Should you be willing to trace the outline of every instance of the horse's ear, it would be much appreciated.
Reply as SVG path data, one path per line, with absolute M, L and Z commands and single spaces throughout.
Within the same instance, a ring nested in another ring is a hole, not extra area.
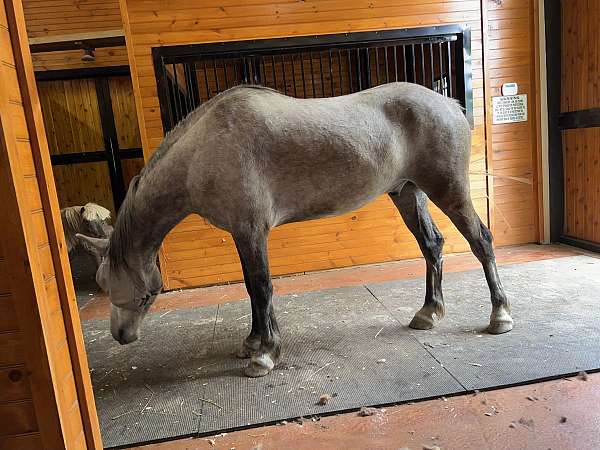
M 101 238 L 96 238 L 77 233 L 76 237 L 81 243 L 87 246 L 95 253 L 102 257 L 106 256 L 108 249 L 109 239 Z

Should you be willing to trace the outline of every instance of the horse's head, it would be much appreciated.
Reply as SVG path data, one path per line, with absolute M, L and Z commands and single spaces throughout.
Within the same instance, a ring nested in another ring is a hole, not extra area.
M 109 293 L 111 304 L 111 333 L 114 339 L 124 345 L 138 340 L 140 324 L 162 288 L 162 279 L 155 260 L 147 263 L 132 261 L 119 264 L 111 264 L 109 256 L 109 239 L 100 239 L 78 234 L 77 238 L 88 244 L 101 258 L 101 263 L 96 274 L 96 281 L 103 290 Z

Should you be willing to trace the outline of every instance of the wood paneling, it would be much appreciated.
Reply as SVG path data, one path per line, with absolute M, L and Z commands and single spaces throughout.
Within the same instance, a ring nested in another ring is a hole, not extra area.
M 124 150 L 134 148 L 141 148 L 141 143 L 139 127 L 137 121 L 135 102 L 131 77 L 127 76 L 121 76 L 119 77 L 111 77 L 109 80 L 109 87 L 113 112 L 117 134 L 118 142 L 120 150 Z
M 0 369 L 0 403 L 26 400 L 31 399 L 31 393 L 27 376 L 27 371 L 23 365 L 9 367 Z
M 0 320 L 0 390 L 0 436 L 8 436 L 38 430 L 38 424 L 33 409 L 31 392 L 28 379 L 13 381 L 16 377 L 13 371 L 23 371 L 25 361 L 23 335 L 20 329 L 15 310 L 16 304 L 9 268 L 14 262 L 4 247 L 3 242 L 0 243 L 0 313 L 5 313 Z M 0 117 L 2 125 L 0 130 L 14 126 L 13 121 L 14 113 L 9 102 L 17 102 L 21 105 L 21 99 L 4 2 L 0 8 L 0 47 L 3 51 L 0 55 L 0 74 L 7 85 L 2 88 L 0 102 Z M 2 178 L 6 178 L 4 167 L 6 160 L 6 146 L 12 144 L 15 150 L 19 147 L 19 154 L 31 153 L 26 130 L 19 123 L 19 145 L 14 133 L 8 143 L 3 132 L 0 142 Z M 32 166 L 27 164 L 27 171 L 31 172 Z M 15 405 L 14 401 L 19 399 L 20 403 Z M 9 378 L 11 371 L 14 375 Z
M 566 130 L 562 132 L 562 142 L 565 174 L 564 183 L 565 208 L 564 231 L 565 235 L 593 242 L 600 243 L 600 212 L 598 206 L 600 199 L 600 128 Z
M 76 205 L 84 205 L 89 202 L 94 202 L 110 210 L 113 216 L 116 217 L 111 185 L 107 162 L 103 161 L 91 163 L 82 163 L 67 165 L 56 165 L 52 168 L 56 182 L 60 208 Z
M 30 401 L 15 402 L 0 404 L 0 421 L 3 425 L 2 433 L 8 435 L 16 435 L 33 432 L 37 430 L 37 425 L 33 403 Z
M 75 79 L 73 80 L 39 81 L 37 85 L 44 119 L 50 154 L 59 154 L 98 151 L 104 148 L 102 129 L 95 84 L 94 79 Z
M 128 59 L 126 47 L 97 48 L 94 53 L 95 57 L 95 61 L 82 61 L 83 51 L 77 50 L 54 52 L 46 52 L 32 54 L 34 67 L 35 71 L 70 69 L 82 69 L 98 67 L 119 66 L 128 65 Z
M 104 142 L 95 84 L 94 79 L 73 79 L 75 80 L 39 81 L 37 85 L 42 109 L 49 149 L 51 154 L 61 154 L 100 151 L 104 149 Z M 53 170 L 61 208 L 94 202 L 108 208 L 115 216 L 115 209 L 107 162 L 102 162 L 54 166 Z
M 82 32 L 107 31 L 122 28 L 122 24 L 118 1 L 114 0 L 103 1 L 97 0 L 23 0 L 28 37 L 36 37 L 71 34 Z M 96 60 L 92 62 L 81 61 L 83 50 L 41 53 L 33 55 L 34 70 L 51 70 L 111 66 L 127 64 L 127 53 L 125 47 L 96 49 L 95 54 Z
M 484 173 L 486 169 L 482 24 L 480 1 L 406 0 L 373 2 L 361 0 L 348 1 L 288 2 L 278 3 L 272 0 L 262 0 L 247 4 L 234 0 L 204 2 L 200 5 L 183 0 L 171 0 L 167 3 L 157 0 L 121 0 L 121 8 L 130 55 L 130 64 L 140 119 L 141 137 L 145 154 L 148 158 L 160 142 L 163 135 L 151 54 L 151 46 L 210 42 L 425 26 L 452 23 L 468 23 L 473 31 L 472 53 L 475 114 L 476 127 L 473 133 L 472 192 L 479 214 L 487 221 L 487 191 Z M 283 226 L 273 231 L 270 242 L 272 272 L 277 275 L 420 256 L 418 248 L 389 200 L 382 198 L 358 211 L 340 217 Z M 167 288 L 174 288 L 231 281 L 241 279 L 241 272 L 230 235 L 216 229 L 197 216 L 190 216 L 167 237 L 161 253 L 161 265 Z M 466 251 L 469 247 L 443 214 L 432 207 L 436 220 L 447 238 L 446 251 Z M 497 68 L 501 70 L 507 59 L 529 59 L 524 46 L 512 41 L 496 50 Z M 520 20 L 529 33 L 529 11 L 517 8 L 515 14 L 500 12 L 495 26 L 501 30 L 504 21 Z M 515 235 L 507 234 L 503 243 L 508 243 Z M 514 11 L 515 2 L 509 2 L 508 10 Z M 524 146 L 529 145 L 526 129 Z M 535 240 L 532 234 L 524 240 Z
M 0 443 L 3 448 L 38 448 L 49 449 L 86 448 L 86 436 L 90 448 L 100 448 L 100 442 L 88 371 L 78 319 L 72 312 L 76 305 L 50 165 L 49 154 L 34 77 L 20 1 L 4 0 L 0 9 L 6 13 L 6 23 L 0 21 L 0 28 L 11 31 L 0 35 L 0 46 L 13 54 L 0 61 L 0 156 L 0 196 L 3 200 L 4 215 L 0 225 L 0 251 L 2 270 L 0 280 L 2 309 L 15 318 L 12 325 L 3 322 L 0 334 L 0 385 L 3 389 L 0 398 Z
M 127 188 L 131 180 L 135 175 L 139 174 L 142 169 L 144 165 L 144 161 L 143 158 L 133 158 L 131 159 L 125 159 L 121 160 L 121 164 L 122 168 L 124 183 Z
M 38 81 L 38 88 L 47 135 L 50 154 L 60 154 L 103 151 L 105 146 L 96 88 L 96 79 L 73 79 L 72 80 Z M 53 170 L 61 207 L 84 204 L 88 202 L 95 202 L 109 209 L 116 216 L 108 164 L 103 162 L 54 165 Z M 129 76 L 117 76 L 108 78 L 108 83 L 118 143 L 120 150 L 140 148 L 141 143 L 131 79 Z M 143 160 L 139 158 L 134 160 L 122 160 L 122 167 L 125 184 L 143 168 Z
M 595 108 L 600 108 L 600 45 L 598 41 L 598 27 L 600 23 L 600 3 L 596 0 L 562 0 L 561 5 L 561 107 L 561 112 L 567 112 Z
M 491 116 L 491 97 L 501 95 L 501 84 L 508 82 L 518 82 L 520 93 L 528 94 L 528 122 L 515 124 L 491 125 L 491 117 L 488 123 L 488 159 L 490 172 L 494 175 L 489 181 L 491 221 L 495 242 L 499 245 L 508 245 L 538 241 L 538 220 L 537 169 L 535 109 L 535 49 L 537 44 L 534 31 L 535 27 L 534 0 L 506 0 L 499 2 L 492 0 L 483 0 L 485 7 L 484 15 L 486 26 L 486 54 L 485 67 L 488 80 L 486 91 L 486 107 Z
M 561 113 L 596 108 L 600 108 L 600 45 L 598 38 L 598 25 L 600 21 L 600 3 L 592 0 L 571 0 L 562 2 L 561 15 Z M 562 140 L 564 171 L 564 235 L 593 242 L 600 243 L 600 211 L 597 206 L 600 199 L 600 128 L 566 130 L 562 132 Z
M 122 28 L 122 24 L 118 1 L 114 0 L 57 0 L 53 1 L 45 0 L 24 0 L 23 5 L 28 37 L 34 37 L 63 34 L 109 30 Z
M 32 433 L 28 433 L 15 436 L 0 436 L 0 447 L 4 450 L 39 450 L 43 448 L 42 440 L 40 434 L 36 432 Z

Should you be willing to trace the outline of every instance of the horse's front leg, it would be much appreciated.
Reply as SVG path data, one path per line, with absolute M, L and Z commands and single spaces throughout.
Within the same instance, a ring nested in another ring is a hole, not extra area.
M 257 309 L 254 302 L 251 300 L 251 330 L 249 335 L 243 341 L 241 347 L 237 353 L 236 356 L 243 359 L 250 358 L 253 352 L 259 349 L 261 341 L 261 336 L 258 329 Z M 249 276 L 244 263 L 240 256 L 244 279 L 247 291 L 251 299 L 252 299 L 252 287 Z M 242 255 L 239 247 L 237 247 L 237 242 L 236 241 L 236 247 L 239 255 Z
M 267 250 L 268 227 L 252 226 L 245 226 L 242 230 L 234 231 L 234 238 L 243 269 L 246 286 L 252 303 L 252 331 L 243 344 L 243 351 L 250 354 L 250 362 L 245 371 L 246 375 L 252 377 L 259 377 L 268 374 L 273 368 L 279 359 L 281 343 L 279 330 L 274 314 L 272 302 L 272 285 L 270 277 Z

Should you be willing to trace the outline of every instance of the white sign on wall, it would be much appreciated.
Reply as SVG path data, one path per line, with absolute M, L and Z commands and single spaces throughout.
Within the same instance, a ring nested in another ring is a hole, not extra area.
M 517 95 L 494 97 L 492 98 L 493 114 L 493 124 L 501 124 L 523 122 L 527 121 L 527 94 L 520 94 L 522 95 Z

